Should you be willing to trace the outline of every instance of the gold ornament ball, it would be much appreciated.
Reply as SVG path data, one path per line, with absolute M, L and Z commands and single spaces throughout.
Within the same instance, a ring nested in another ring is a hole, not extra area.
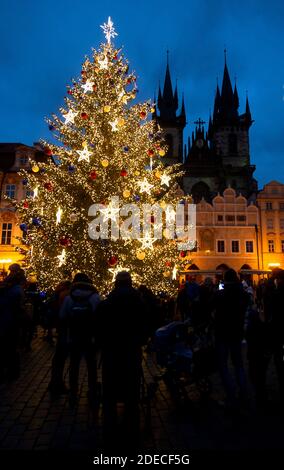
M 140 174 L 140 172 L 139 171 L 135 171 L 135 176 L 139 176 Z
M 130 192 L 129 190 L 124 190 L 123 193 L 123 197 L 125 198 L 129 198 L 131 193 Z
M 158 179 L 162 178 L 161 177 L 161 173 L 158 171 L 155 172 L 155 177 Z
M 155 112 L 155 108 L 153 107 L 152 106 L 150 110 L 152 114 L 153 113 Z
M 119 127 L 123 127 L 125 123 L 125 120 L 122 118 L 121 117 L 118 121 L 118 125 Z
M 111 108 L 111 106 L 107 105 L 105 105 L 103 109 L 104 112 L 106 113 L 110 112 Z
M 167 203 L 164 201 L 163 200 L 160 204 L 160 206 L 163 210 L 164 209 L 167 207 Z
M 36 165 L 35 164 L 32 168 L 32 171 L 35 173 L 39 172 L 39 167 Z
M 163 274 L 164 277 L 166 278 L 170 277 L 171 274 L 170 271 L 165 271 Z
M 28 276 L 28 282 L 32 283 L 36 283 L 37 281 L 37 277 L 35 273 L 30 273 Z
M 159 154 L 161 157 L 165 156 L 165 150 L 161 149 L 159 150 Z
M 104 168 L 108 167 L 109 163 L 107 159 L 103 159 L 101 162 L 101 163 Z
M 146 255 L 145 252 L 141 251 L 138 251 L 136 257 L 137 255 L 137 259 L 142 261 L 143 260 L 144 260 Z

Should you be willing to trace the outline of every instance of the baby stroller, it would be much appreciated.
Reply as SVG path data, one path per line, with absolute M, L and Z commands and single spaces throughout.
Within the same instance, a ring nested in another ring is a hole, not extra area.
M 157 366 L 161 369 L 161 378 L 163 379 L 176 403 L 180 403 L 183 400 L 190 401 L 194 390 L 194 396 L 199 400 L 203 400 L 209 397 L 211 390 L 210 375 L 215 368 L 214 352 L 211 326 L 207 324 L 203 324 L 193 327 L 187 322 L 175 321 L 158 329 L 155 334 L 154 343 L 154 350 L 156 353 Z

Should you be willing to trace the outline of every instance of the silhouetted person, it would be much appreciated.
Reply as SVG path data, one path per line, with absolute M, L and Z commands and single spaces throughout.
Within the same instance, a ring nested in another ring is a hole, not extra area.
M 132 287 L 131 275 L 127 272 L 123 271 L 117 274 L 114 288 L 105 301 L 99 306 L 98 321 L 98 332 L 102 353 L 103 408 L 104 412 L 104 426 L 106 443 L 113 444 L 113 440 L 117 414 L 116 402 L 123 402 L 125 406 L 125 422 L 129 432 L 128 439 L 137 439 L 139 430 L 139 407 L 142 366 L 142 346 L 148 339 L 147 311 L 138 291 Z
M 23 285 L 25 281 L 24 272 L 20 269 L 12 270 L 0 287 L 0 375 L 1 379 L 13 380 L 18 378 L 20 374 L 20 358 L 18 350 L 19 342 L 19 335 L 22 318 L 24 314 L 24 294 Z
M 57 328 L 58 337 L 56 345 L 55 353 L 52 360 L 51 379 L 49 385 L 49 391 L 54 398 L 59 395 L 67 393 L 67 388 L 66 388 L 63 376 L 65 363 L 69 353 L 69 347 L 67 335 L 67 329 L 66 322 L 62 321 L 60 323 L 59 313 L 65 299 L 69 294 L 72 283 L 69 280 L 60 282 L 56 288 L 51 300 L 50 299 L 48 309 L 52 318 L 50 320 L 50 325 L 51 325 Z M 74 282 L 76 277 L 75 275 Z
M 235 370 L 235 375 L 240 391 L 240 396 L 245 399 L 247 394 L 245 373 L 243 365 L 242 354 L 242 341 L 244 334 L 244 319 L 249 300 L 236 273 L 232 268 L 224 273 L 224 289 L 217 292 L 214 299 L 213 304 L 215 311 L 214 319 L 215 329 L 215 338 L 218 366 L 220 374 L 227 397 L 227 405 L 235 409 L 237 405 L 236 387 L 229 371 L 228 362 L 230 356 Z
M 70 350 L 70 367 L 69 374 L 70 396 L 70 404 L 73 405 L 76 403 L 78 388 L 79 366 L 83 356 L 86 361 L 88 372 L 88 381 L 89 389 L 88 394 L 91 404 L 96 394 L 97 376 L 95 350 L 95 313 L 100 300 L 98 292 L 87 275 L 83 273 L 78 273 L 75 277 L 69 294 L 64 300 L 60 313 L 60 322 L 62 322 L 62 328 L 66 328 L 67 336 L 67 340 Z

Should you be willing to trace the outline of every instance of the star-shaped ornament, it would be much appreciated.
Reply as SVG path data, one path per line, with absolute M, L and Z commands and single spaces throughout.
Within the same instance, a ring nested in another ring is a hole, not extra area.
M 113 38 L 117 36 L 118 34 L 116 33 L 113 24 L 114 26 L 113 20 L 112 22 L 111 17 L 108 17 L 108 23 L 104 23 L 104 24 L 100 26 L 102 28 L 108 43 L 109 45 L 111 42 L 111 38 Z
M 141 193 L 146 192 L 148 194 L 150 194 L 150 191 L 153 186 L 153 185 L 148 182 L 146 178 L 144 178 L 144 180 L 139 182 L 140 190 Z
M 118 120 L 117 117 L 114 121 L 110 122 L 110 126 L 111 126 L 113 132 L 119 131 L 118 130 Z
M 89 151 L 87 147 L 84 147 L 83 150 L 78 150 L 76 151 L 79 155 L 78 163 L 79 162 L 84 160 L 88 162 L 90 161 L 90 155 L 93 153 Z
M 66 252 L 65 248 L 64 248 L 61 253 L 61 254 L 57 256 L 57 257 L 59 261 L 59 267 L 60 267 L 65 263 L 66 257 Z
M 105 208 L 106 209 L 101 209 L 101 213 L 102 213 L 104 219 L 103 220 L 104 222 L 110 219 L 111 221 L 112 219 L 115 223 L 117 220 L 118 215 L 119 217 L 119 211 L 120 211 L 119 207 L 114 207 L 110 205 Z
M 89 80 L 87 80 L 86 83 L 83 84 L 82 87 L 85 93 L 91 91 L 93 91 L 93 88 L 94 82 L 93 82 Z
M 98 60 L 99 67 L 101 70 L 109 68 L 108 67 L 108 59 L 105 55 L 104 58 Z
M 146 237 L 138 239 L 141 244 L 141 248 L 144 249 L 149 249 L 153 250 L 154 249 L 153 244 L 157 239 L 155 238 L 151 238 L 151 237 L 147 235 Z
M 78 113 L 73 111 L 70 109 L 64 116 L 65 122 L 64 124 L 74 123 L 74 119 Z
M 161 177 L 161 185 L 165 185 L 169 187 L 169 183 L 171 179 L 171 177 L 169 175 L 165 174 L 164 173 Z

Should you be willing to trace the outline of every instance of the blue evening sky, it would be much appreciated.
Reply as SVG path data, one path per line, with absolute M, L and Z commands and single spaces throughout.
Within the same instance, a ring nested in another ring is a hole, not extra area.
M 1 15 L 0 44 L 0 101 L 1 105 L 0 142 L 20 142 L 28 144 L 50 136 L 44 117 L 56 112 L 62 103 L 66 84 L 79 75 L 84 56 L 90 53 L 92 47 L 97 48 L 104 38 L 100 25 L 111 15 L 119 35 L 116 39 L 116 46 L 123 45 L 125 54 L 138 77 L 139 99 L 144 100 L 153 97 L 160 79 L 163 84 L 166 62 L 166 49 L 170 50 L 170 65 L 173 82 L 177 79 L 180 95 L 184 91 L 188 125 L 185 134 L 185 138 L 193 129 L 195 120 L 200 117 L 207 122 L 210 107 L 212 110 L 217 76 L 221 82 L 224 63 L 224 45 L 227 49 L 228 65 L 232 80 L 236 74 L 241 107 L 240 111 L 244 110 L 246 89 L 249 96 L 252 114 L 255 121 L 251 130 L 251 162 L 257 165 L 256 176 L 261 186 L 273 178 L 284 183 L 283 121 L 284 113 L 284 25 L 284 0 L 175 0 L 145 0 L 138 2 L 127 0 L 84 0 L 76 1 L 58 0 L 54 2 L 39 0 L 2 0 L 0 8 Z

